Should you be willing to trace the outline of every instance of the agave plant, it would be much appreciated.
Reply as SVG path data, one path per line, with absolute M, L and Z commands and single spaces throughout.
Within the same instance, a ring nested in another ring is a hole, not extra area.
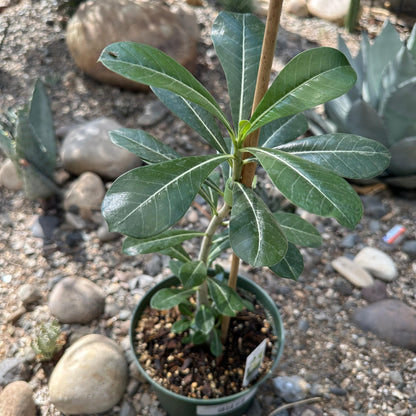
M 391 165 L 380 177 L 392 185 L 410 189 L 416 189 L 416 25 L 412 31 L 410 37 L 405 41 L 401 41 L 400 36 L 391 23 L 386 21 L 379 36 L 371 44 L 367 36 L 363 34 L 360 51 L 354 59 L 343 40 L 340 36 L 338 47 L 347 57 L 358 76 L 356 85 L 348 92 L 340 97 L 325 104 L 326 119 L 314 113 L 309 113 L 312 131 L 316 134 L 339 132 L 356 134 L 379 141 L 387 147 L 391 154 Z

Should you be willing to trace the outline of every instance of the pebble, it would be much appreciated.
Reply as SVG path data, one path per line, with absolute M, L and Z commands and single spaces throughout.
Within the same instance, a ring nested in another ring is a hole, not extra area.
M 362 296 L 367 302 L 372 303 L 385 299 L 388 297 L 387 291 L 387 287 L 385 283 L 379 280 L 375 280 L 373 284 L 370 285 L 363 288 L 362 288 L 361 292 Z
M 165 117 L 168 112 L 168 110 L 161 101 L 156 100 L 149 103 L 145 106 L 144 111 L 137 119 L 137 124 L 142 127 L 150 127 L 155 125 Z
M 319 18 L 342 25 L 349 9 L 350 1 L 348 0 L 309 0 L 307 3 L 307 7 L 310 14 Z
M 23 183 L 13 162 L 9 158 L 0 166 L 0 185 L 1 185 L 12 191 L 20 191 L 23 187 Z
M 416 353 L 416 310 L 396 299 L 386 299 L 381 301 L 373 303 L 370 305 L 359 309 L 354 313 L 353 318 L 354 322 L 363 330 L 372 332 L 380 338 L 390 343 L 410 350 Z
M 302 377 L 296 376 L 280 376 L 273 379 L 273 383 L 277 393 L 285 402 L 294 402 L 305 399 L 307 395 L 310 390 L 310 384 L 306 382 Z
M 397 277 L 398 273 L 397 268 L 390 256 L 389 256 L 380 250 L 376 248 L 370 247 L 365 247 L 354 257 L 354 262 L 369 272 L 373 276 L 383 280 L 389 282 L 393 280 Z
M 390 211 L 382 202 L 381 198 L 379 196 L 367 195 L 361 197 L 362 202 L 364 207 L 364 211 L 367 216 L 375 219 L 379 219 L 386 215 Z
M 412 258 L 416 258 L 416 240 L 411 240 L 404 242 L 402 246 L 402 251 L 407 254 Z
M 28 383 L 24 381 L 16 381 L 6 386 L 0 393 L 0 415 L 5 416 L 37 416 L 36 407 L 34 402 L 32 389 Z
M 52 314 L 62 323 L 88 323 L 102 314 L 104 310 L 105 298 L 104 293 L 99 286 L 87 279 L 79 277 L 65 277 L 56 284 L 51 293 L 49 299 L 49 307 Z
M 50 400 L 60 411 L 66 414 L 99 413 L 111 409 L 121 398 L 126 388 L 128 372 L 126 362 L 122 350 L 114 341 L 101 335 L 92 334 L 81 338 L 66 350 L 54 369 L 50 377 L 49 386 Z
M 389 373 L 389 378 L 391 382 L 397 385 L 403 383 L 403 378 L 400 372 L 395 370 L 394 370 Z
M 13 382 L 22 380 L 24 381 L 28 380 L 30 376 L 30 372 L 25 363 L 25 359 L 18 357 L 14 357 L 12 358 L 7 358 L 1 361 L 0 362 L 0 386 L 4 386 Z
M 145 264 L 144 271 L 148 274 L 152 276 L 154 276 L 160 273 L 161 273 L 163 265 L 162 262 L 161 257 L 157 254 L 153 254 L 148 261 L 145 262 Z
M 35 285 L 31 284 L 24 284 L 19 288 L 18 292 L 18 296 L 19 298 L 25 306 L 35 303 L 42 299 L 42 295 L 39 290 Z
M 103 117 L 90 121 L 72 129 L 64 139 L 62 145 L 60 154 L 64 168 L 73 174 L 78 175 L 87 172 L 91 172 L 108 179 L 115 179 L 123 173 L 140 164 L 138 157 L 125 149 L 113 144 L 109 136 L 109 131 L 118 129 L 122 127 L 119 123 L 110 118 Z
M 343 238 L 340 244 L 342 248 L 352 248 L 356 245 L 360 238 L 359 235 L 355 234 L 349 234 Z
M 133 405 L 128 401 L 127 400 L 123 400 L 120 411 L 120 416 L 136 416 L 136 412 Z
M 291 413 L 291 416 L 322 416 L 323 414 L 322 410 L 316 407 L 317 406 L 308 405 L 305 405 L 301 406 L 296 406 Z
M 346 278 L 353 284 L 358 287 L 365 287 L 371 285 L 374 281 L 371 275 L 365 270 L 353 261 L 344 256 L 342 256 L 332 261 L 331 264 L 336 271 Z
M 31 226 L 31 231 L 34 237 L 39 238 L 46 240 L 52 240 L 54 233 L 58 226 L 59 222 L 58 217 L 54 216 L 37 216 Z
M 352 295 L 353 291 L 353 286 L 347 281 L 344 278 L 338 277 L 335 280 L 334 285 L 334 289 L 339 293 L 344 296 L 348 296 Z

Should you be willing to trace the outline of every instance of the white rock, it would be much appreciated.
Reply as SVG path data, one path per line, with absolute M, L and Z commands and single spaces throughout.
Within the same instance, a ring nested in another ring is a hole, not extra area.
M 373 276 L 385 281 L 389 282 L 393 280 L 397 277 L 398 273 L 397 268 L 390 256 L 383 252 L 378 249 L 371 247 L 365 247 L 358 253 L 354 259 L 354 262 L 369 272 Z
M 0 392 L 0 415 L 5 416 L 36 416 L 36 409 L 32 394 L 33 394 L 32 389 L 29 384 L 24 381 L 16 381 L 9 384 Z
M 306 0 L 288 0 L 286 4 L 286 11 L 289 13 L 299 17 L 306 17 L 310 14 L 309 13 Z
M 79 277 L 66 277 L 58 282 L 52 291 L 49 298 L 49 308 L 51 313 L 62 323 L 88 323 L 99 316 L 104 312 L 105 300 L 105 295 L 101 288 L 87 279 Z
M 331 263 L 335 270 L 347 279 L 356 286 L 362 288 L 371 285 L 374 281 L 371 275 L 364 269 L 356 263 L 346 257 L 342 256 L 332 261 Z
M 32 303 L 37 302 L 42 298 L 42 294 L 36 286 L 32 284 L 24 284 L 19 288 L 18 292 L 18 296 L 24 305 L 28 305 Z
M 63 206 L 66 211 L 76 208 L 80 211 L 85 210 L 99 210 L 105 195 L 105 187 L 100 177 L 92 172 L 84 172 L 78 179 L 73 182 L 68 190 L 65 194 Z
M 83 337 L 68 348 L 52 372 L 49 383 L 50 400 L 63 414 L 87 414 L 104 412 L 110 409 L 120 401 L 126 388 L 128 372 L 127 364 L 121 349 L 114 341 L 101 335 L 91 334 Z
M 339 24 L 343 24 L 346 16 L 349 10 L 350 0 L 307 0 L 307 7 L 310 14 L 319 18 L 332 22 Z
M 125 149 L 118 146 L 111 142 L 108 132 L 123 127 L 114 120 L 109 118 L 99 118 L 72 129 L 64 139 L 60 153 L 63 165 L 65 169 L 74 174 L 79 175 L 84 172 L 93 172 L 105 178 L 114 179 L 123 173 L 139 165 L 140 161 L 138 157 Z
M 4 186 L 8 189 L 14 191 L 20 191 L 23 187 L 23 183 L 19 175 L 15 166 L 11 160 L 7 159 L 3 164 L 0 169 L 0 184 Z

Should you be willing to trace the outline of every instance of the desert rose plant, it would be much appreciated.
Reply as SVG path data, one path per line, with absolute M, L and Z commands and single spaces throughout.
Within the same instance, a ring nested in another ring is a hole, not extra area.
M 141 130 L 122 129 L 111 132 L 113 142 L 140 156 L 147 164 L 121 175 L 111 186 L 102 205 L 103 214 L 111 229 L 127 235 L 123 245 L 124 252 L 131 255 L 158 252 L 172 256 L 171 269 L 181 282 L 181 287 L 161 289 L 152 297 L 151 306 L 158 309 L 179 308 L 182 317 L 171 327 L 177 333 L 188 331 L 187 341 L 197 344 L 208 343 L 213 355 L 218 356 L 222 350 L 220 325 L 222 321 L 251 305 L 237 294 L 233 282 L 226 284 L 217 277 L 223 271 L 214 263 L 219 254 L 230 247 L 236 256 L 254 267 L 268 267 L 278 276 L 296 280 L 303 271 L 303 261 L 298 246 L 315 247 L 320 245 L 321 237 L 313 226 L 295 214 L 284 212 L 271 212 L 250 183 L 243 184 L 242 172 L 246 165 L 260 164 L 281 193 L 294 204 L 310 212 L 326 217 L 333 217 L 343 226 L 353 228 L 362 216 L 361 200 L 344 178 L 370 178 L 385 170 L 389 162 L 389 153 L 380 143 L 350 134 L 329 134 L 298 139 L 308 128 L 302 112 L 340 96 L 354 85 L 357 75 L 339 50 L 324 47 L 308 50 L 296 56 L 277 76 L 257 106 L 252 109 L 264 33 L 264 24 L 252 15 L 221 12 L 212 27 L 212 40 L 225 73 L 230 97 L 232 120 L 231 122 L 206 88 L 184 68 L 164 53 L 150 46 L 129 42 L 113 43 L 103 50 L 100 61 L 109 69 L 127 78 L 150 86 L 159 99 L 176 115 L 197 132 L 213 149 L 213 153 L 183 157 L 167 145 Z M 184 230 L 174 226 L 186 213 L 198 193 L 210 205 L 212 218 L 207 228 L 201 231 Z M 193 238 L 201 238 L 199 255 L 195 260 L 183 249 L 182 242 Z M 261 128 L 258 143 L 248 145 L 248 139 Z

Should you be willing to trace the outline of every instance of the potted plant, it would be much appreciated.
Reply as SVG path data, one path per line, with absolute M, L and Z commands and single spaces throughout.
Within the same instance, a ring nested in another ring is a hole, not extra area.
M 138 305 L 132 319 L 131 338 L 139 367 L 155 388 L 161 402 L 170 415 L 241 415 L 249 405 L 258 386 L 275 366 L 283 345 L 283 331 L 276 305 L 262 289 L 249 280 L 237 277 L 240 259 L 255 267 L 268 267 L 278 276 L 296 280 L 303 270 L 302 256 L 297 246 L 318 246 L 321 240 L 318 230 L 294 213 L 272 212 L 254 190 L 256 164 L 261 164 L 273 183 L 292 203 L 318 215 L 335 217 L 343 226 L 354 228 L 362 214 L 362 205 L 358 196 L 344 178 L 372 177 L 387 168 L 390 155 L 381 144 L 365 138 L 346 134 L 333 134 L 295 140 L 308 129 L 302 112 L 341 95 L 354 85 L 356 75 L 343 54 L 332 48 L 317 48 L 303 52 L 290 61 L 268 88 L 281 4 L 280 0 L 271 0 L 266 29 L 257 18 L 248 14 L 220 13 L 213 24 L 212 39 L 227 80 L 233 122 L 229 120 L 212 96 L 188 71 L 162 52 L 147 45 L 125 42 L 108 45 L 99 59 L 106 67 L 128 78 L 151 86 L 152 90 L 167 107 L 196 131 L 215 150 L 213 154 L 184 157 L 144 131 L 127 129 L 114 130 L 110 135 L 115 143 L 139 155 L 147 164 L 123 174 L 109 188 L 101 208 L 110 228 L 126 235 L 122 249 L 130 255 L 160 252 L 171 256 L 172 277 L 153 288 Z M 213 216 L 204 231 L 184 230 L 174 226 L 185 214 L 198 193 L 206 200 Z M 232 367 L 234 359 L 249 356 L 244 347 L 249 333 L 260 345 L 248 359 L 247 370 Z M 230 246 L 234 253 L 230 273 L 226 273 L 214 262 L 218 255 Z M 191 238 L 201 238 L 199 254 L 194 260 L 181 244 Z M 192 370 L 189 366 L 195 349 L 206 356 Z M 246 329 L 242 321 L 260 318 L 261 327 Z M 269 368 L 259 367 L 265 347 Z M 224 363 L 230 366 L 220 375 L 215 370 Z M 199 381 L 197 376 L 209 367 L 207 374 Z M 221 393 L 218 382 L 227 390 Z M 186 397 L 182 387 L 189 390 Z M 227 354 L 230 343 L 232 352 Z

